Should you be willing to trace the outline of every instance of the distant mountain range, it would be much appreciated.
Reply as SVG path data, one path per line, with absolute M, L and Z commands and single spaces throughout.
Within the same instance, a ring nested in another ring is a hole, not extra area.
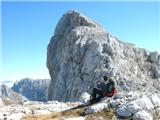
M 50 83 L 50 80 L 48 79 L 38 79 L 24 78 L 24 79 L 17 81 L 13 84 L 12 89 L 13 90 L 16 92 L 17 92 L 24 96 L 29 100 L 34 101 L 46 101 L 47 99 L 48 92 L 48 88 Z
M 2 84 L 0 86 L 0 100 L 3 102 L 1 103 L 7 105 L 15 103 L 22 104 L 23 104 L 24 101 L 27 101 L 27 99 L 21 95 L 14 91 L 6 85 Z
M 0 85 L 4 84 L 5 85 L 10 88 L 13 86 L 14 82 L 15 81 L 7 80 L 3 80 L 5 81 L 0 81 Z

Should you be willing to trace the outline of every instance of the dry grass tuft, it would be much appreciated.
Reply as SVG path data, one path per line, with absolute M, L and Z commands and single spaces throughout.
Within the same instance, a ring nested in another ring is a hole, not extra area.
M 84 113 L 87 107 L 88 106 L 83 106 L 85 107 L 76 107 L 72 109 L 61 112 L 54 112 L 50 114 L 45 115 L 31 116 L 26 117 L 21 120 L 65 120 L 65 118 L 79 117 L 85 114 L 82 113 Z M 116 119 L 115 112 L 114 110 L 110 109 L 106 109 L 101 112 L 95 113 L 93 113 L 85 116 L 83 116 L 87 118 L 84 120 L 97 120 L 97 118 L 102 118 L 104 120 L 114 120 Z M 128 120 L 130 119 L 126 119 L 124 120 Z
M 94 113 L 88 115 L 85 120 L 95 120 L 95 119 L 100 117 L 105 120 L 111 120 L 115 119 L 115 114 L 114 110 L 110 109 L 104 109 L 104 110 L 100 112 Z
M 79 107 L 81 108 L 76 107 L 78 108 L 74 107 L 76 108 L 68 110 L 61 112 L 54 112 L 50 114 L 44 115 L 39 115 L 35 116 L 35 115 L 28 116 L 23 118 L 22 120 L 66 120 L 63 118 L 67 118 L 78 117 L 84 112 L 85 108 L 86 107 Z
M 33 115 L 22 118 L 22 120 L 61 120 L 61 113 L 59 112 L 53 112 L 52 114 L 40 115 L 35 116 Z
M 8 99 L 2 99 L 3 104 L 6 105 L 10 105 L 15 104 L 12 100 Z

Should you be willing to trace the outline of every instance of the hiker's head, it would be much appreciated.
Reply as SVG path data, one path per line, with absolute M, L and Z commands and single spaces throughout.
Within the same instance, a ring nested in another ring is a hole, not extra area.
M 103 76 L 103 78 L 106 82 L 108 79 L 108 77 L 107 76 Z

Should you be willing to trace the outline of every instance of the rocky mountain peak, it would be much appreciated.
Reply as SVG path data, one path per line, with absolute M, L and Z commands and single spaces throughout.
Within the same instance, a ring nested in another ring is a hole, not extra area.
M 55 31 L 55 35 L 64 35 L 64 33 L 69 33 L 73 28 L 81 26 L 84 26 L 96 28 L 101 28 L 101 26 L 99 25 L 94 21 L 81 13 L 75 10 L 71 10 L 67 12 L 66 12 L 61 18 L 56 27 Z
M 146 91 L 159 92 L 160 84 L 160 67 L 159 63 L 160 59 L 160 54 L 157 52 L 149 52 L 148 50 L 136 47 L 135 45 L 121 41 L 107 32 L 94 21 L 78 12 L 74 11 L 71 11 L 64 14 L 58 23 L 53 36 L 50 41 L 47 52 L 47 65 L 51 78 L 51 83 L 49 89 L 49 100 L 56 100 L 65 101 L 77 98 L 85 91 L 91 93 L 94 86 L 96 86 L 96 81 L 101 80 L 102 76 L 106 75 L 111 77 L 115 77 L 115 80 L 118 86 L 118 90 L 126 92 L 131 91 Z

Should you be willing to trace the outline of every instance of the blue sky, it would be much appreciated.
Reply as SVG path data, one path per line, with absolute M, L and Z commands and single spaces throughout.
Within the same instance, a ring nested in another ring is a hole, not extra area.
M 106 30 L 114 35 L 120 39 L 124 41 L 133 43 L 140 47 L 148 49 L 151 51 L 160 51 L 160 33 L 159 29 L 160 3 L 156 2 L 2 2 L 1 7 L 1 19 L 2 25 L 1 29 L 2 37 L 2 70 L 3 80 L 17 80 L 25 77 L 38 78 L 49 78 L 48 71 L 46 67 L 46 60 L 47 46 L 54 31 L 56 25 L 62 14 L 68 10 L 75 9 L 79 11 L 93 19 L 103 26 Z

